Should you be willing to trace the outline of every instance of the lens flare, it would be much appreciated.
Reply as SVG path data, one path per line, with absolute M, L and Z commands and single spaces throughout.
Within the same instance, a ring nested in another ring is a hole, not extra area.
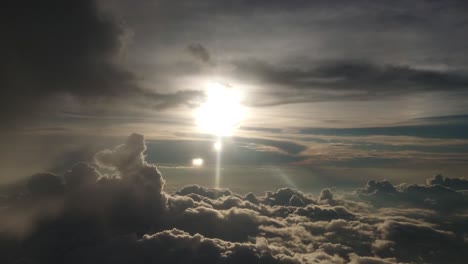
M 222 150 L 222 145 L 221 141 L 216 141 L 213 146 L 214 150 L 218 152 Z
M 192 165 L 196 167 L 198 167 L 202 166 L 204 162 L 203 159 L 199 158 L 196 158 L 192 160 Z

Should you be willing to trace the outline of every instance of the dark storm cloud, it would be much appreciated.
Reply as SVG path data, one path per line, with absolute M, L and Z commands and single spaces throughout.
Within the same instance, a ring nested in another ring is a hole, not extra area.
M 467 210 L 466 197 L 449 188 L 438 185 L 409 185 L 394 186 L 388 182 L 372 182 L 355 194 L 338 195 L 325 188 L 318 197 L 288 188 L 280 189 L 260 197 L 250 194 L 244 197 L 226 190 L 219 190 L 195 185 L 184 187 L 175 194 L 164 193 L 164 181 L 155 166 L 144 161 L 146 146 L 142 135 L 132 134 L 123 145 L 96 153 L 96 161 L 112 171 L 115 175 L 102 175 L 89 165 L 79 164 L 62 176 L 39 174 L 32 177 L 29 192 L 13 196 L 6 201 L 7 206 L 0 211 L 0 260 L 4 263 L 21 262 L 68 263 L 128 263 L 143 262 L 198 263 L 444 263 L 465 263 L 468 246 L 466 239 L 466 216 L 439 206 L 427 208 L 423 203 L 435 204 L 450 196 L 451 201 L 443 206 Z M 387 200 L 385 204 L 373 203 L 377 200 Z M 50 190 L 51 195 L 43 196 L 44 190 Z M 24 232 L 14 232 L 22 227 Z M 54 192 L 58 185 L 61 191 Z M 397 200 L 403 203 L 390 203 Z
M 399 96 L 424 92 L 466 92 L 468 85 L 468 74 L 464 72 L 428 70 L 416 68 L 404 65 L 381 65 L 373 63 L 354 61 L 317 62 L 303 68 L 292 65 L 276 65 L 256 60 L 248 60 L 233 63 L 237 67 L 236 71 L 239 76 L 259 81 L 259 85 L 272 88 L 280 86 L 288 89 L 276 91 L 278 97 L 285 97 L 265 105 L 299 102 L 337 100 L 365 100 L 390 96 Z M 315 90 L 316 94 L 309 94 Z M 325 94 L 319 92 L 333 92 Z M 298 90 L 301 96 L 297 97 Z
M 145 92 L 137 84 L 137 76 L 125 67 L 121 55 L 128 39 L 129 30 L 111 16 L 100 11 L 94 0 L 74 0 L 66 2 L 55 0 L 38 1 L 3 1 L 0 14 L 1 20 L 2 41 L 0 47 L 3 52 L 2 60 L 0 64 L 2 95 L 0 101 L 4 126 L 7 121 L 18 122 L 18 118 L 31 118 L 40 108 L 44 113 L 46 109 L 59 110 L 61 103 L 49 97 L 70 95 L 80 97 L 84 102 L 100 98 L 100 103 L 125 98 L 128 104 L 140 104 L 144 100 L 156 103 L 154 108 L 159 109 L 186 103 L 201 94 L 194 92 L 181 92 L 174 94 L 162 94 Z

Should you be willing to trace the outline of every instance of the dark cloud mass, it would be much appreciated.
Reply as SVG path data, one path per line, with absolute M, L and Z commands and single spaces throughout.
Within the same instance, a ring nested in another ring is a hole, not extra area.
M 126 67 L 123 55 L 132 31 L 110 14 L 102 12 L 94 0 L 84 0 L 60 1 L 56 0 L 36 1 L 8 1 L 3 2 L 0 13 L 1 21 L 2 40 L 0 47 L 3 55 L 0 64 L 2 95 L 0 101 L 2 116 L 2 125 L 6 126 L 22 121 L 22 119 L 33 120 L 37 119 L 36 113 L 40 111 L 43 116 L 48 110 L 59 111 L 64 107 L 58 99 L 62 96 L 75 96 L 83 103 L 109 104 L 119 102 L 125 99 L 125 106 L 134 105 L 146 105 L 151 109 L 164 109 L 188 103 L 201 97 L 202 93 L 194 91 L 181 91 L 174 93 L 160 93 L 143 89 L 138 83 L 140 77 Z
M 97 165 L 109 172 L 104 175 L 89 164 L 80 163 L 62 175 L 34 174 L 29 181 L 27 191 L 5 198 L 0 214 L 0 260 L 4 263 L 448 263 L 464 263 L 467 257 L 466 213 L 468 208 L 466 195 L 453 189 L 464 190 L 463 179 L 451 179 L 438 176 L 428 181 L 427 185 L 393 185 L 386 181 L 370 181 L 365 188 L 352 193 L 336 194 L 325 188 L 318 197 L 289 188 L 283 188 L 260 197 L 250 194 L 242 196 L 225 189 L 213 189 L 196 185 L 186 186 L 172 195 L 163 190 L 165 182 L 156 166 L 145 161 L 146 144 L 142 135 L 132 133 L 123 145 L 96 153 L 95 158 Z
M 7 1 L 2 3 L 1 20 L 1 25 L 4 41 L 0 44 L 4 54 L 1 64 L 3 94 L 2 99 L 2 109 L 10 110 L 32 107 L 39 103 L 43 98 L 52 94 L 61 93 L 77 95 L 98 95 L 117 94 L 133 85 L 133 75 L 116 64 L 117 56 L 121 43 L 120 37 L 125 30 L 112 20 L 99 12 L 94 1 L 61 1 L 49 0 L 40 2 L 34 1 Z

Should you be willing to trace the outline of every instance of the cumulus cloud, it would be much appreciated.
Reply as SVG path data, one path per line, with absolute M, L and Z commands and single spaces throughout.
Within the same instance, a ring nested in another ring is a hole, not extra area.
M 289 188 L 283 188 L 258 197 L 251 193 L 242 196 L 225 189 L 217 189 L 194 185 L 186 186 L 172 194 L 164 192 L 164 180 L 156 166 L 145 161 L 146 144 L 142 135 L 132 133 L 122 145 L 96 153 L 95 162 L 107 172 L 103 175 L 93 166 L 81 162 L 61 176 L 48 173 L 33 175 L 28 183 L 29 191 L 10 197 L 4 202 L 7 206 L 0 210 L 0 259 L 3 263 L 22 262 L 43 263 L 131 263 L 156 262 L 185 263 L 447 263 L 464 263 L 468 249 L 466 226 L 466 215 L 460 214 L 468 209 L 464 195 L 430 180 L 428 185 L 393 185 L 387 181 L 370 181 L 365 188 L 341 195 L 335 193 L 330 189 L 325 189 L 317 196 Z
M 39 174 L 32 175 L 28 181 L 27 185 L 30 193 L 35 196 L 45 196 L 59 194 L 63 192 L 64 187 L 61 179 L 57 176 L 51 173 L 37 173 Z
M 291 203 L 299 203 L 302 205 L 308 204 L 312 202 L 312 200 L 306 196 L 306 195 L 299 191 L 291 188 L 282 188 L 275 192 L 267 192 L 266 195 L 264 203 L 271 205 L 291 205 Z
M 409 205 L 424 208 L 436 208 L 440 210 L 455 210 L 466 207 L 468 204 L 468 197 L 464 194 L 453 189 L 438 184 L 434 185 L 403 184 L 396 186 L 385 180 L 381 181 L 370 180 L 365 187 L 366 188 L 356 190 L 355 192 L 358 197 L 379 206 L 386 206 Z M 429 179 L 428 183 L 433 183 L 433 181 Z
M 224 189 L 207 188 L 197 185 L 187 185 L 176 192 L 176 194 L 187 196 L 188 195 L 196 195 L 213 199 L 217 198 L 221 196 L 228 196 L 233 194 L 228 190 Z
M 93 167 L 85 163 L 78 163 L 65 173 L 63 177 L 67 187 L 71 189 L 81 188 L 79 187 L 95 184 L 96 180 L 103 176 Z
M 427 180 L 427 184 L 430 185 L 436 185 L 434 184 L 440 185 L 456 190 L 468 190 L 468 180 L 464 178 L 452 178 L 444 177 L 443 175 L 439 174 L 432 178 Z

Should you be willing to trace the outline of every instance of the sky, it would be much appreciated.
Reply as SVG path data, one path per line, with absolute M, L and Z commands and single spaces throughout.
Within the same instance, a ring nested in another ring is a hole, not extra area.
M 354 0 L 286 0 L 194 0 L 42 0 L 4 1 L 0 4 L 1 59 L 0 64 L 0 263 L 349 263 L 464 263 L 468 257 L 468 197 L 468 87 L 468 2 L 463 0 Z
M 310 170 L 320 170 L 334 177 L 350 177 L 361 183 L 372 177 L 385 177 L 407 182 L 422 182 L 425 178 L 438 173 L 461 178 L 467 169 L 468 59 L 466 54 L 467 6 L 463 1 L 329 1 L 141 1 L 87 1 L 66 4 L 57 2 L 5 4 L 2 27 L 6 40 L 0 45 L 5 54 L 2 64 L 2 146 L 3 182 L 11 182 L 37 171 L 59 170 L 63 163 L 55 161 L 58 155 L 72 163 L 91 159 L 90 154 L 100 148 L 80 150 L 84 143 L 100 145 L 114 137 L 113 144 L 134 132 L 143 133 L 148 140 L 154 140 L 154 157 L 166 156 L 160 161 L 151 157 L 152 161 L 168 163 L 180 166 L 190 164 L 191 157 L 163 155 L 169 149 L 180 149 L 190 153 L 192 146 L 212 139 L 197 127 L 194 115 L 206 98 L 208 87 L 214 83 L 229 87 L 242 95 L 241 101 L 246 113 L 230 139 L 232 144 L 225 164 L 244 166 L 250 165 L 301 166 Z M 254 160 L 232 154 L 245 152 L 258 157 L 258 165 Z M 32 164 L 26 168 L 18 168 L 20 158 Z M 60 140 L 50 149 L 49 140 Z M 204 158 L 213 159 L 204 149 Z

